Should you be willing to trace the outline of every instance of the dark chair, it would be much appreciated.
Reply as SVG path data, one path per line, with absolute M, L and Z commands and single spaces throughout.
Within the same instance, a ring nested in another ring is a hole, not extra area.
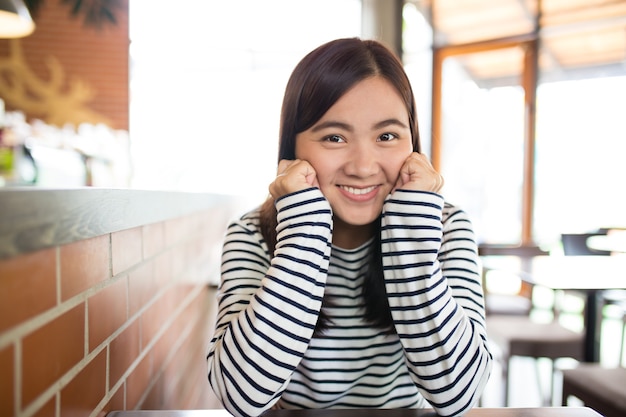
M 606 368 L 598 364 L 584 363 L 572 369 L 566 369 L 562 371 L 563 376 L 562 405 L 568 405 L 568 400 L 570 396 L 576 397 L 586 405 L 606 417 L 622 417 L 626 416 L 626 368 L 620 367 Z
M 560 305 L 556 300 L 552 308 L 553 319 L 548 322 L 539 322 L 530 317 L 533 310 L 533 293 L 536 288 L 518 276 L 520 284 L 520 292 L 516 294 L 495 294 L 490 291 L 487 276 L 498 271 L 483 269 L 483 282 L 485 297 L 487 334 L 490 342 L 494 348 L 494 355 L 501 367 L 503 386 L 503 405 L 508 407 L 510 384 L 510 365 L 512 357 L 517 356 L 535 358 L 537 386 L 542 389 L 538 358 L 549 358 L 554 369 L 553 361 L 562 358 L 571 358 L 582 361 L 584 349 L 584 338 L 582 333 L 578 333 L 566 328 L 559 323 Z M 521 248 L 480 245 L 479 252 L 480 256 L 511 255 L 518 256 L 522 259 L 530 259 L 535 256 L 548 254 L 538 248 Z M 552 380 L 548 396 L 543 399 L 543 405 L 552 405 L 552 388 L 556 374 L 553 368 L 551 372 Z M 507 271 L 508 276 L 513 275 Z
M 485 304 L 485 310 L 487 315 L 518 315 L 527 316 L 530 312 L 532 308 L 532 286 L 523 280 L 509 273 L 509 277 L 519 283 L 519 290 L 515 293 L 500 293 L 492 291 L 488 288 L 487 275 L 488 271 L 483 268 L 482 282 L 484 290 Z M 535 256 L 548 255 L 549 253 L 536 246 L 518 246 L 494 244 L 481 244 L 479 247 L 479 256 L 515 256 L 525 259 L 529 259 Z
M 528 315 L 494 315 L 487 315 L 486 321 L 488 340 L 498 348 L 494 353 L 495 357 L 499 362 L 502 370 L 502 377 L 504 389 L 503 398 L 503 403 L 505 407 L 509 405 L 510 375 L 510 368 L 511 360 L 514 356 L 535 358 L 537 386 L 542 392 L 542 387 L 538 358 L 545 358 L 550 359 L 551 369 L 551 383 L 548 391 L 548 395 L 543 398 L 543 406 L 551 406 L 553 402 L 552 393 L 556 375 L 554 364 L 556 360 L 563 358 L 571 358 L 582 362 L 584 355 L 584 338 L 583 334 L 569 329 L 560 324 L 557 317 L 548 322 L 538 322 Z
M 565 256 L 606 256 L 611 255 L 611 252 L 607 251 L 593 249 L 588 246 L 587 241 L 591 236 L 603 236 L 607 235 L 608 230 L 600 230 L 596 232 L 582 233 L 577 234 L 571 233 L 567 233 L 561 234 L 561 240 L 563 248 L 563 252 Z

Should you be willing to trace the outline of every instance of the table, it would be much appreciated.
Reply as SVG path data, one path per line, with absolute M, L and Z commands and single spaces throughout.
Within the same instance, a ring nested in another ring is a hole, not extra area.
M 626 233 L 622 231 L 618 233 L 604 235 L 592 236 L 587 239 L 587 244 L 591 249 L 613 252 L 617 252 L 626 253 Z
M 600 336 L 602 313 L 602 305 L 601 298 L 603 291 L 626 289 L 626 256 L 538 256 L 530 258 L 521 258 L 513 256 L 486 256 L 481 258 L 485 270 L 506 270 L 514 272 L 522 279 L 533 285 L 538 285 L 555 290 L 576 291 L 583 293 L 586 301 L 584 314 L 585 332 L 585 360 L 589 362 L 598 362 L 600 351 Z
M 435 417 L 437 416 L 431 409 L 337 409 L 323 410 L 278 410 L 265 412 L 262 417 Z M 475 408 L 466 413 L 463 417 L 602 417 L 598 413 L 588 407 L 541 407 L 539 408 Z M 232 417 L 226 410 L 165 410 L 163 411 L 115 411 L 110 413 L 105 417 Z

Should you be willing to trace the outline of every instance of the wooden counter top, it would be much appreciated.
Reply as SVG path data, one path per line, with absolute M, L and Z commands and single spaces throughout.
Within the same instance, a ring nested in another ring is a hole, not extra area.
M 64 244 L 126 229 L 178 217 L 222 204 L 234 204 L 235 197 L 216 194 L 163 191 L 155 191 L 120 189 L 104 189 L 87 187 L 72 189 L 49 189 L 22 187 L 0 189 L 0 259 L 49 247 Z

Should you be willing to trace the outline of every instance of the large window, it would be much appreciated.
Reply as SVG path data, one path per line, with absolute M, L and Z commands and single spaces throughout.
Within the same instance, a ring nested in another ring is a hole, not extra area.
M 524 138 L 524 91 L 519 82 L 523 67 L 523 51 L 518 47 L 495 51 L 499 58 L 504 54 L 517 63 L 518 76 L 499 86 L 498 80 L 483 79 L 479 72 L 473 70 L 472 62 L 477 59 L 489 59 L 491 51 L 470 53 L 447 58 L 443 63 L 442 83 L 442 110 L 440 143 L 442 156 L 440 170 L 446 181 L 443 192 L 448 200 L 466 210 L 472 219 L 478 240 L 483 243 L 504 243 L 515 244 L 521 240 L 521 234 Z
M 434 71 L 433 76 L 432 160 L 445 177 L 444 197 L 467 211 L 475 225 L 479 243 L 539 246 L 548 250 L 560 250 L 561 233 L 583 232 L 601 228 L 626 227 L 626 195 L 621 184 L 626 178 L 626 165 L 622 161 L 626 151 L 626 126 L 621 115 L 626 107 L 626 38 L 626 3 L 597 0 L 545 1 L 477 0 L 467 4 L 451 0 L 438 0 L 427 4 L 406 0 L 418 6 L 433 26 Z
M 267 186 L 275 174 L 279 116 L 283 92 L 290 72 L 303 55 L 320 44 L 334 38 L 361 35 L 361 0 L 269 0 L 263 1 L 249 0 L 227 1 L 181 0 L 175 2 L 160 0 L 142 1 L 130 0 L 131 59 L 131 91 L 130 130 L 134 168 L 133 186 L 138 188 L 179 190 L 247 195 L 256 200 L 267 196 Z
M 613 76 L 542 83 L 538 90 L 535 215 L 534 234 L 538 241 L 549 242 L 558 241 L 560 233 L 573 233 L 584 232 L 599 228 L 626 227 L 626 189 L 624 185 L 626 178 L 626 125 L 623 119 L 626 106 L 626 76 L 617 77 Z

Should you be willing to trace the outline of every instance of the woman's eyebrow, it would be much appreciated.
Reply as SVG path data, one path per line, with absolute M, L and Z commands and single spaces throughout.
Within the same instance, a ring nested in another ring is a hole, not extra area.
M 379 122 L 374 125 L 373 127 L 374 129 L 378 129 L 383 128 L 389 126 L 396 125 L 403 128 L 408 128 L 408 126 L 404 123 L 397 119 L 393 118 L 389 119 L 387 119 Z
M 354 129 L 352 126 L 346 123 L 338 121 L 329 120 L 320 123 L 312 127 L 311 130 L 313 132 L 317 132 L 324 129 L 329 128 L 337 128 L 352 132 Z M 373 125 L 372 129 L 380 129 L 386 127 L 395 125 L 404 128 L 409 128 L 406 124 L 395 118 L 391 118 L 380 121 Z
M 313 132 L 317 132 L 324 129 L 329 128 L 339 128 L 348 131 L 353 131 L 353 127 L 350 125 L 346 123 L 337 121 L 329 120 L 331 121 L 325 121 L 318 124 L 312 127 L 311 131 Z

